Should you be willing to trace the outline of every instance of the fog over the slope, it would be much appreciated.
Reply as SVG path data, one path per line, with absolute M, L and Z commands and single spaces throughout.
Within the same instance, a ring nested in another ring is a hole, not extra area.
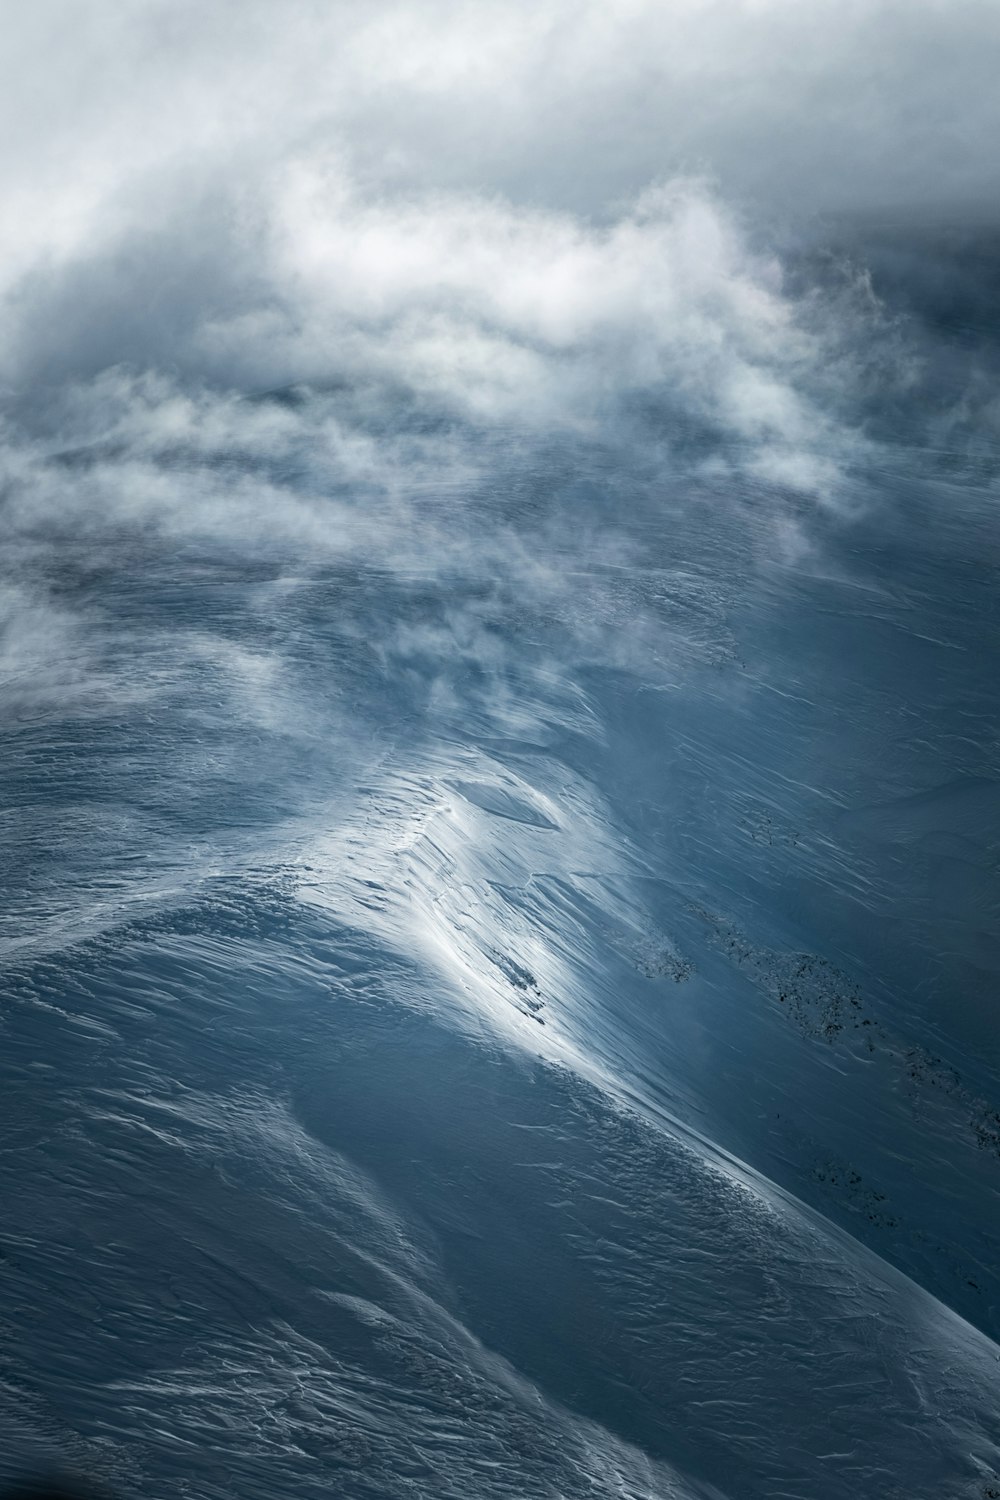
M 482 496 L 505 491 L 548 445 L 574 439 L 644 487 L 668 481 L 665 515 L 690 486 L 732 517 L 746 559 L 809 560 L 817 544 L 812 517 L 852 518 L 877 501 L 856 474 L 909 459 L 879 455 L 919 410 L 920 442 L 964 452 L 996 429 L 992 386 L 968 360 L 941 373 L 911 319 L 879 300 L 861 251 L 824 229 L 824 213 L 905 207 L 935 221 L 956 201 L 988 204 L 1000 169 L 991 145 L 998 98 L 988 79 L 1000 38 L 1000 14 L 992 4 L 593 3 L 373 4 L 162 4 L 80 7 L 49 0 L 8 20 L 3 66 L 0 386 L 4 405 L 5 672 L 19 702 L 137 691 L 127 659 L 111 676 L 94 617 L 53 585 L 52 572 L 82 548 L 108 558 L 125 536 L 232 548 L 251 557 L 364 561 L 398 573 L 491 570 L 540 608 L 573 591 L 539 539 Z M 633 556 L 631 501 L 590 510 L 577 496 L 575 535 L 559 537 L 579 558 Z M 261 712 L 276 679 L 215 644 Z M 588 652 L 620 657 L 624 643 L 581 610 L 575 618 Z M 462 486 L 481 499 L 456 517 L 427 498 Z M 245 399 L 285 388 L 311 395 L 278 403 Z

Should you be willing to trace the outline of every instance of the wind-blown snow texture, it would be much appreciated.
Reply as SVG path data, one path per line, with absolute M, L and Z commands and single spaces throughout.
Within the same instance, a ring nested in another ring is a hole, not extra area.
M 915 177 L 898 120 L 922 120 L 934 55 L 977 129 L 975 81 L 996 22 L 980 7 L 931 8 L 814 9 L 811 32 L 791 6 L 679 8 L 674 51 L 659 8 L 534 6 L 428 7 L 245 7 L 231 49 L 211 19 L 154 4 L 74 39 L 69 9 L 41 7 L 69 30 L 49 56 L 52 99 L 96 56 L 98 77 L 3 170 L 24 225 L 6 246 L 0 684 L 2 699 L 0 1478 L 59 1465 L 138 1496 L 606 1497 L 628 1500 L 974 1500 L 1000 1494 L 1000 1098 L 998 869 L 996 235 L 968 209 L 996 166 L 969 159 L 947 212 Z M 759 39 L 755 83 L 650 163 L 634 92 L 661 43 L 672 94 L 650 109 L 664 132 L 729 25 L 712 66 L 732 81 Z M 833 94 L 880 34 L 897 66 L 870 127 L 889 143 L 855 192 Z M 779 128 L 765 106 L 784 47 L 816 59 L 834 34 L 841 48 L 767 185 L 746 165 Z M 594 156 L 582 98 L 604 99 L 607 151 Z M 175 111 L 146 119 L 135 59 Z M 39 64 L 40 40 L 25 20 L 11 48 Z M 532 127 L 540 150 L 518 177 L 519 132 Z M 680 174 L 694 151 L 713 165 L 715 184 Z M 880 189 L 914 207 L 872 218 Z M 77 168 L 55 185 L 59 147 Z

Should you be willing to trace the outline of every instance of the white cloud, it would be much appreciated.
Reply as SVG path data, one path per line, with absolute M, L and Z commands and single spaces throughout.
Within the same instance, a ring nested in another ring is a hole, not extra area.
M 808 394 L 811 373 L 831 363 L 783 290 L 776 258 L 755 248 L 794 211 L 986 195 L 1000 185 L 992 141 L 1000 105 L 987 66 L 1000 14 L 981 0 L 794 4 L 789 0 L 692 0 L 570 4 L 565 0 L 375 0 L 375 4 L 145 3 L 83 10 L 62 0 L 44 0 L 8 23 L 0 96 L 0 177 L 5 206 L 0 273 L 6 332 L 0 354 L 0 379 L 15 407 L 37 419 L 45 390 L 119 364 L 240 388 L 377 373 L 454 402 L 483 419 L 592 420 L 630 392 L 671 386 L 676 400 L 747 439 L 801 453 L 785 470 L 803 474 L 802 436 L 827 453 L 829 434 Z M 737 200 L 751 229 L 722 204 Z
M 872 363 L 887 383 L 910 376 L 863 281 L 844 275 L 837 298 L 790 288 L 768 226 L 792 210 L 986 190 L 997 172 L 987 141 L 995 91 L 981 86 L 995 14 L 974 0 L 951 6 L 685 0 L 674 5 L 518 0 L 197 5 L 150 0 L 122 9 L 46 0 L 9 22 L 0 103 L 0 177 L 7 210 L 0 239 L 1 375 L 9 416 L 1 523 L 15 570 L 29 551 L 102 545 L 123 531 L 175 545 L 195 540 L 253 555 L 364 561 L 406 577 L 431 569 L 491 572 L 566 613 L 567 586 L 486 492 L 499 495 L 564 435 L 615 456 L 622 472 L 664 472 L 664 508 L 694 484 L 754 493 L 745 544 L 795 535 L 795 555 L 809 544 L 782 496 L 842 507 L 847 473 L 869 451 L 854 422 Z M 586 513 L 570 549 L 629 550 L 629 517 L 609 504 L 594 541 Z M 300 403 L 243 399 L 292 384 L 313 389 Z M 610 649 L 604 621 L 576 610 L 575 629 Z M 468 496 L 462 515 L 435 497 Z M 248 657 L 242 677 L 267 678 Z

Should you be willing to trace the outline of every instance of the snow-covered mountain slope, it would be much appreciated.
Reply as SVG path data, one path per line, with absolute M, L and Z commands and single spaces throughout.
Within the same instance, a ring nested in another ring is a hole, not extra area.
M 8 538 L 20 581 L 7 595 L 3 1081 L 4 1464 L 11 1475 L 51 1454 L 137 1493 L 692 1497 L 981 1496 L 997 1485 L 999 1089 L 991 1006 L 997 968 L 995 708 L 988 634 L 995 549 L 985 490 L 965 472 L 917 477 L 904 450 L 882 443 L 828 508 L 748 468 L 738 445 L 722 467 L 703 433 L 671 449 L 648 413 L 631 416 L 622 438 L 486 430 L 399 407 L 390 474 L 363 394 L 298 389 L 251 402 L 205 396 L 196 426 L 177 389 L 126 390 L 131 430 L 74 446 L 33 435 L 12 446 Z

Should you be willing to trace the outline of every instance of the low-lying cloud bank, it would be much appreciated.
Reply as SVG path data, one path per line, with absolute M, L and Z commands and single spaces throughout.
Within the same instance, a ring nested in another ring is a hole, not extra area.
M 519 209 L 498 198 L 364 196 L 333 164 L 309 161 L 280 177 L 259 238 L 240 247 L 255 276 L 236 280 L 225 300 L 194 278 L 177 289 L 171 318 L 150 297 L 148 262 L 129 286 L 128 271 L 107 281 L 115 306 L 92 294 L 93 268 L 81 268 L 22 306 L 21 334 L 8 347 L 11 376 L 31 370 L 35 409 L 14 403 L 30 424 L 57 397 L 50 420 L 78 441 L 127 438 L 125 376 L 109 380 L 104 369 L 157 369 L 176 384 L 251 392 L 293 385 L 380 390 L 386 411 L 409 401 L 473 424 L 514 425 L 528 433 L 570 428 L 588 436 L 637 414 L 660 417 L 661 436 L 695 427 L 746 447 L 751 467 L 817 491 L 832 480 L 831 462 L 846 443 L 838 405 L 858 370 L 842 330 L 808 297 L 787 296 L 778 259 L 755 252 L 734 217 L 700 183 L 680 182 L 645 194 L 610 225 L 595 226 L 568 214 Z M 164 440 L 209 442 L 218 430 L 220 405 L 196 414 L 196 396 L 174 399 L 134 383 L 136 438 L 148 446 L 154 404 Z M 124 358 L 104 365 L 108 326 L 119 327 Z M 101 379 L 91 400 L 82 389 L 94 376 Z
M 857 266 L 842 252 L 825 263 L 822 293 L 808 276 L 791 288 L 779 253 L 816 239 L 815 212 L 914 203 L 930 214 L 959 199 L 985 203 L 996 185 L 994 93 L 984 76 L 998 17 L 981 2 L 796 6 L 787 1 L 654 4 L 397 3 L 212 6 L 160 3 L 90 13 L 52 0 L 15 21 L 8 37 L 0 182 L 7 211 L 0 253 L 0 386 L 14 424 L 74 442 L 127 441 L 131 422 L 149 443 L 151 424 L 218 428 L 218 403 L 194 416 L 199 390 L 258 392 L 295 385 L 368 391 L 364 426 L 389 425 L 399 397 L 477 426 L 618 433 L 641 412 L 675 451 L 681 434 L 711 438 L 721 464 L 739 447 L 741 471 L 836 503 L 840 476 L 858 452 L 869 396 L 906 389 L 915 365 Z M 127 370 L 137 409 L 124 416 L 125 379 L 109 370 Z
M 398 4 L 164 6 L 160 1 L 89 14 L 51 0 L 10 26 L 0 180 L 8 209 L 0 254 L 3 534 L 10 677 L 31 678 L 32 649 L 60 693 L 72 644 L 93 641 L 93 609 L 51 584 L 68 557 L 123 557 L 131 544 L 222 549 L 273 564 L 362 563 L 394 574 L 498 578 L 538 605 L 565 598 L 574 565 L 635 556 L 642 506 L 653 503 L 663 529 L 689 494 L 737 520 L 744 554 L 795 561 L 811 550 L 810 517 L 852 517 L 872 499 L 861 476 L 885 460 L 884 445 L 908 396 L 926 376 L 926 352 L 882 304 L 858 254 L 817 234 L 816 210 L 869 209 L 884 198 L 932 207 L 964 193 L 984 200 L 997 171 L 988 141 L 996 92 L 982 82 L 996 15 L 971 0 L 956 5 L 696 4 Z M 556 445 L 577 444 L 579 474 L 602 473 L 600 502 L 561 486 L 558 508 L 518 511 L 519 484 Z M 965 374 L 948 388 L 931 435 L 940 447 L 983 431 L 990 389 Z M 542 560 L 551 528 L 558 527 L 558 568 Z M 107 681 L 82 648 L 80 679 Z M 577 625 L 591 639 L 596 627 L 583 609 Z

